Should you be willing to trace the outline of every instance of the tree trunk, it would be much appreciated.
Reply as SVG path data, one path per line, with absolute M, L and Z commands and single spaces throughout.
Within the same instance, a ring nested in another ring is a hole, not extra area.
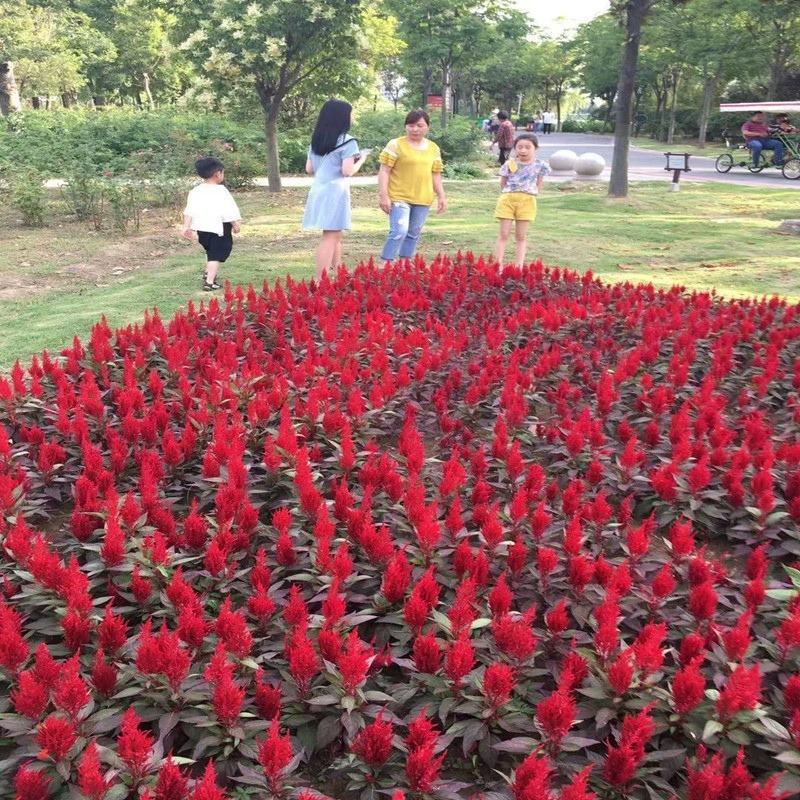
M 630 0 L 626 7 L 626 17 L 625 21 L 626 35 L 617 93 L 617 111 L 615 128 L 613 157 L 609 187 L 609 195 L 613 197 L 626 197 L 628 193 L 628 170 L 631 127 L 632 104 L 637 70 L 642 26 L 649 7 L 649 0 Z
M 150 82 L 150 78 L 149 73 L 145 71 L 142 74 L 143 87 L 147 101 L 148 108 L 151 110 L 154 108 L 154 103 L 153 96 L 151 91 Z
M 283 98 L 273 97 L 269 106 L 264 108 L 265 122 L 266 149 L 269 191 L 276 193 L 282 191 L 278 142 L 278 134 L 277 123 Z
M 433 77 L 432 70 L 426 67 L 423 71 L 422 96 L 420 107 L 424 109 L 427 105 L 428 96 L 431 92 L 432 81 Z
M 452 77 L 451 66 L 448 60 L 442 63 L 442 86 L 441 109 L 441 126 L 443 130 L 447 127 L 449 112 L 451 105 L 451 79 Z
M 559 90 L 555 93 L 556 109 L 557 122 L 556 125 L 556 132 L 560 132 L 562 123 L 561 120 L 561 101 L 563 92 Z
M 704 81 L 703 98 L 699 123 L 699 148 L 705 148 L 712 101 L 716 91 L 716 77 L 706 76 Z
M 681 77 L 681 73 L 678 71 L 673 74 L 673 82 L 672 95 L 670 109 L 669 124 L 667 136 L 667 144 L 672 146 L 673 142 L 676 124 L 676 112 L 678 91 Z
M 18 87 L 14 76 L 13 63 L 9 62 L 0 63 L 0 113 L 3 117 L 21 110 L 21 104 Z

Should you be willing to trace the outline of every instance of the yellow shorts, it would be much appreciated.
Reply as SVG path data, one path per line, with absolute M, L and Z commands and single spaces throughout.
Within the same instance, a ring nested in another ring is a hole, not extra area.
M 497 202 L 495 212 L 495 216 L 497 220 L 507 219 L 521 221 L 534 221 L 537 213 L 537 201 L 535 196 L 531 194 L 523 192 L 507 192 L 500 195 Z

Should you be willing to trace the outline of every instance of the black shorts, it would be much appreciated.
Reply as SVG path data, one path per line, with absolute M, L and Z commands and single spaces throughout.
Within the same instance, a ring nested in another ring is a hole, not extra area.
M 231 254 L 233 245 L 232 232 L 232 223 L 226 221 L 223 225 L 223 235 L 221 236 L 212 232 L 202 231 L 198 231 L 198 240 L 200 244 L 204 249 L 207 255 L 207 260 L 212 261 L 225 262 Z

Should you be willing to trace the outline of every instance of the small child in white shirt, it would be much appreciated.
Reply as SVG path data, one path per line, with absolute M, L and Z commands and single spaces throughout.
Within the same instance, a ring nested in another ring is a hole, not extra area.
M 203 290 L 210 291 L 221 289 L 221 285 L 216 282 L 219 265 L 227 260 L 231 253 L 233 244 L 232 234 L 240 231 L 241 214 L 237 205 L 227 188 L 223 185 L 224 179 L 224 164 L 211 156 L 196 160 L 195 167 L 198 174 L 204 181 L 189 192 L 184 213 L 183 237 L 192 240 L 196 231 L 199 242 L 206 252 L 207 262 L 203 279 Z

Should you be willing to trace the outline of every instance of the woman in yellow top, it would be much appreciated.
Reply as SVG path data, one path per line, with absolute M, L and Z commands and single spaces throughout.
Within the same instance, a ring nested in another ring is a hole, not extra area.
M 438 213 L 446 211 L 447 203 L 442 184 L 442 162 L 439 147 L 433 142 L 426 138 L 430 122 L 428 114 L 423 110 L 410 111 L 405 120 L 406 135 L 390 141 L 379 155 L 380 169 L 378 179 L 380 208 L 389 215 L 390 230 L 380 256 L 386 262 L 401 258 L 412 258 L 416 251 L 422 229 L 435 195 L 438 199 Z

